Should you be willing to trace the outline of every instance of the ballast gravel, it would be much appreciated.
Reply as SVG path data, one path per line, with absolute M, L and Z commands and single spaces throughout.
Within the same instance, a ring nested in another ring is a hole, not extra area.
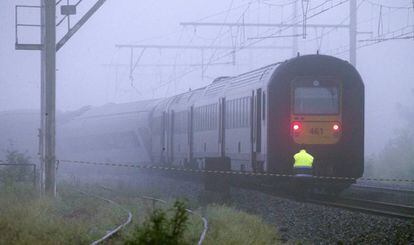
M 414 221 L 385 217 L 314 204 L 278 197 L 254 191 L 236 188 L 232 188 L 230 192 L 230 199 L 225 202 L 226 204 L 255 215 L 261 216 L 265 222 L 274 225 L 276 231 L 280 236 L 280 243 L 332 244 L 414 244 Z M 164 199 L 175 198 L 186 198 L 191 203 L 196 205 L 200 204 L 200 197 L 204 187 L 203 184 L 151 175 L 127 180 L 123 179 L 131 187 L 136 186 L 146 189 Z

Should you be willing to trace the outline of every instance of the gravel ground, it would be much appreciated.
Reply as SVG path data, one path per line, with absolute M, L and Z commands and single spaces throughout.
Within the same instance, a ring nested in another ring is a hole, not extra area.
M 401 182 L 395 181 L 397 182 L 391 181 L 387 181 L 381 182 L 377 181 L 373 181 L 357 180 L 357 184 L 369 186 L 380 187 L 397 189 L 410 190 L 414 191 L 414 182 Z
M 284 240 L 291 240 L 322 244 L 330 244 L 339 242 L 350 243 L 393 244 L 398 242 L 401 237 L 406 242 L 410 241 L 414 244 L 414 223 L 409 221 L 366 214 L 313 204 L 303 203 L 281 198 L 271 196 L 252 191 L 240 190 L 233 190 L 233 196 L 236 206 L 253 213 L 260 215 L 268 222 L 276 225 L 282 234 Z M 405 239 L 400 236 L 408 236 Z
M 348 243 L 379 244 L 414 244 L 414 221 L 410 221 L 393 218 L 383 217 L 344 210 L 337 208 L 299 202 L 292 200 L 272 196 L 254 191 L 232 188 L 230 200 L 227 203 L 240 209 L 260 216 L 267 222 L 275 225 L 275 229 L 281 234 L 281 242 L 299 242 L 315 244 L 331 244 L 341 242 Z M 198 205 L 200 198 L 200 194 L 203 190 L 203 185 L 191 182 L 174 180 L 151 175 L 147 176 L 134 177 L 133 179 L 123 177 L 116 180 L 118 184 L 118 188 L 133 187 L 142 190 L 147 190 L 149 195 L 160 197 L 164 199 L 185 197 L 194 205 Z M 103 176 L 98 177 L 102 180 Z
M 410 206 L 414 205 L 414 191 L 405 191 L 401 192 L 387 189 L 383 189 L 367 188 L 363 186 L 357 186 L 353 185 L 342 193 L 342 196 L 346 197 L 367 199 L 376 201 L 389 202 L 393 203 L 406 205 Z

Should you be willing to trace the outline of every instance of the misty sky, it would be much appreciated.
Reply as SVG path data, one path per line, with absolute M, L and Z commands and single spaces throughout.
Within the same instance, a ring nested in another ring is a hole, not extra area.
M 292 0 L 273 0 L 251 1 L 239 0 L 145 1 L 123 0 L 108 0 L 105 4 L 77 34 L 57 53 L 57 106 L 59 110 L 73 110 L 85 105 L 99 105 L 111 102 L 125 102 L 171 95 L 208 84 L 217 76 L 232 75 L 290 58 L 293 52 L 289 49 L 261 50 L 244 50 L 236 53 L 236 65 L 213 65 L 217 63 L 232 63 L 231 50 L 205 51 L 203 61 L 200 50 L 168 50 L 148 49 L 144 51 L 131 82 L 128 71 L 130 50 L 114 48 L 116 44 L 163 44 L 235 46 L 240 45 L 272 46 L 290 46 L 292 42 L 290 37 L 269 38 L 262 40 L 256 38 L 275 34 L 280 36 L 293 34 L 290 29 L 278 34 L 277 29 L 271 28 L 183 27 L 178 24 L 184 21 L 267 23 L 302 23 L 302 7 L 298 7 L 298 17 L 292 16 Z M 396 103 L 407 104 L 414 102 L 410 90 L 414 88 L 414 39 L 389 41 L 358 49 L 357 67 L 366 85 L 366 136 L 367 153 L 379 150 L 400 124 L 396 109 Z M 19 4 L 35 4 L 39 1 L 1 0 L 0 7 L 0 111 L 19 109 L 39 109 L 40 99 L 40 53 L 36 51 L 14 51 L 15 34 L 14 25 L 14 5 Z M 389 8 L 411 6 L 411 0 L 359 0 L 358 30 L 371 33 L 357 36 L 360 40 L 374 38 L 403 28 L 401 32 L 414 32 L 414 9 Z M 300 37 L 299 50 L 302 54 L 316 53 L 319 48 L 321 53 L 334 55 L 348 60 L 347 46 L 348 42 L 347 30 L 318 29 L 306 28 L 307 39 Z M 349 7 L 347 3 L 340 4 L 344 0 L 333 0 L 324 5 L 322 0 L 311 0 L 307 16 L 325 9 L 329 10 L 308 20 L 308 23 L 327 23 L 331 24 L 348 23 Z M 38 44 L 40 31 L 35 28 L 20 28 L 19 41 Z M 39 12 L 35 10 L 24 10 L 18 14 L 20 23 L 39 23 Z M 79 16 L 71 19 L 73 24 L 94 1 L 85 0 L 78 9 Z M 58 39 L 66 32 L 67 22 L 58 27 Z M 202 81 L 200 66 L 187 66 L 203 63 L 210 64 L 205 70 Z M 163 64 L 163 67 L 154 67 L 150 64 Z M 136 59 L 142 50 L 135 50 Z M 298 33 L 302 35 L 302 28 L 298 28 Z M 368 44 L 359 41 L 358 45 Z M 383 4 L 382 11 L 378 4 Z

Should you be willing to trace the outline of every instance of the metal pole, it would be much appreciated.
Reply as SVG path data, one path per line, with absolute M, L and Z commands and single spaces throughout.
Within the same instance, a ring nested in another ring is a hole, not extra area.
M 298 31 L 297 26 L 294 26 L 293 29 L 292 49 L 292 57 L 295 57 L 297 55 L 298 51 L 298 35 L 297 37 Z M 296 18 L 298 10 L 297 4 L 297 0 L 295 0 L 293 6 L 293 14 L 294 18 Z
M 350 0 L 350 21 L 349 36 L 350 40 L 349 59 L 351 64 L 356 67 L 356 59 L 357 31 L 357 0 Z
M 44 17 L 45 29 L 44 44 L 43 48 L 44 52 L 43 60 L 44 64 L 44 75 L 45 77 L 43 103 L 44 108 L 42 116 L 44 121 L 44 149 L 45 171 L 45 193 L 49 196 L 55 197 L 56 193 L 56 181 L 55 177 L 56 173 L 55 152 L 55 111 L 56 85 L 56 18 L 56 5 L 55 0 L 44 0 L 45 13 Z
M 36 164 L 33 164 L 33 187 L 36 188 L 36 187 L 37 177 L 36 179 L 37 171 Z
M 41 72 L 40 76 L 41 80 L 41 96 L 40 101 L 41 105 L 40 116 L 39 144 L 39 148 L 40 170 L 40 187 L 41 195 L 45 195 L 45 166 L 44 142 L 45 122 L 44 118 L 45 110 L 44 98 L 45 78 L 45 51 L 43 47 L 41 50 Z M 41 12 L 41 25 L 40 29 L 41 33 L 41 46 L 44 47 L 45 39 L 45 9 L 44 0 L 40 0 Z

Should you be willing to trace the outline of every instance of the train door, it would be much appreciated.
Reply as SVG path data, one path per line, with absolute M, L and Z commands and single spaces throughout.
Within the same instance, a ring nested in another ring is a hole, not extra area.
M 193 126 L 194 108 L 192 105 L 189 109 L 188 114 L 187 130 L 188 140 L 188 162 L 190 166 L 193 166 L 194 162 L 193 157 L 193 133 L 194 129 Z
M 219 101 L 219 116 L 218 139 L 219 153 L 221 157 L 225 157 L 225 112 L 225 107 L 226 103 L 225 98 L 220 98 Z
M 168 133 L 168 143 L 167 147 L 168 155 L 168 164 L 173 164 L 174 158 L 174 119 L 175 113 L 174 115 L 174 110 L 171 110 L 169 118 Z
M 258 161 L 258 156 L 261 152 L 261 120 L 262 110 L 261 112 L 262 106 L 262 89 L 258 88 L 256 91 L 252 91 L 250 111 L 250 120 L 251 150 L 251 156 L 252 170 L 255 172 L 259 172 L 263 171 L 263 163 Z
M 162 113 L 161 126 L 160 141 L 161 149 L 160 156 L 160 160 L 161 164 L 165 164 L 166 160 L 165 158 L 166 142 L 166 133 L 167 115 L 165 111 L 163 112 Z
M 255 104 L 256 110 L 255 118 L 256 124 L 256 128 L 255 147 L 256 153 L 260 153 L 261 151 L 261 130 L 262 126 L 261 122 L 262 106 L 262 89 L 258 88 L 260 89 L 257 89 L 256 98 L 256 106 Z

